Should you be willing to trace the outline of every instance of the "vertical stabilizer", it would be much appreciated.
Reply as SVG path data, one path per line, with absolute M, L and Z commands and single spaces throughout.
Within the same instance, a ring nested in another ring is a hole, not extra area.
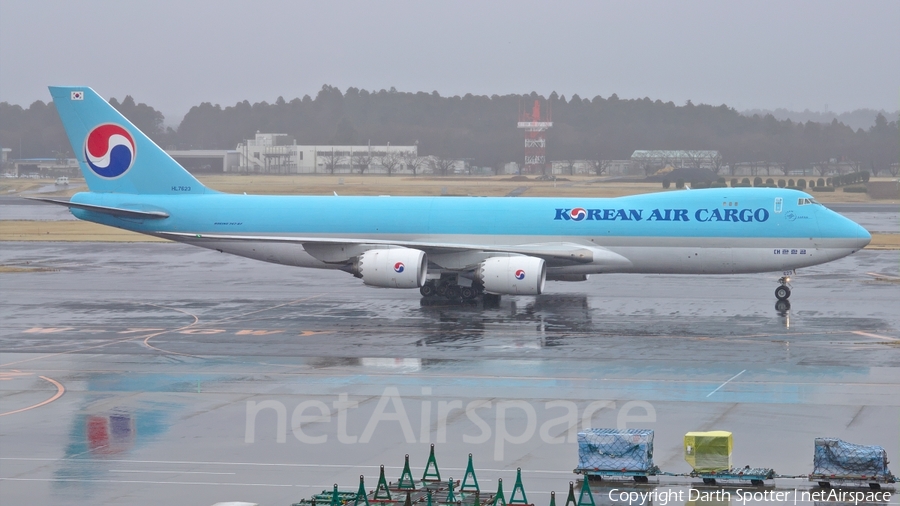
M 90 191 L 105 193 L 151 194 L 197 194 L 214 192 L 204 186 L 121 114 L 89 87 L 49 87 L 56 107 Z

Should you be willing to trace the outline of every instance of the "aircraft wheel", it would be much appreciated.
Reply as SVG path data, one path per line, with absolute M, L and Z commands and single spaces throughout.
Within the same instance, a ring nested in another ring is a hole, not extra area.
M 446 297 L 453 299 L 459 298 L 461 290 L 459 285 L 448 285 L 446 291 Z
M 791 309 L 791 303 L 787 300 L 778 300 L 775 305 L 776 311 L 780 313 L 785 313 Z
M 791 293 L 790 289 L 786 286 L 782 285 L 777 287 L 775 291 L 775 295 L 778 300 L 786 300 L 790 297 Z
M 471 300 L 477 296 L 477 292 L 474 288 L 470 287 L 460 287 L 460 293 L 462 297 L 467 300 Z
M 425 297 L 430 297 L 435 295 L 436 288 L 433 282 L 426 282 L 420 289 L 420 294 Z
M 444 283 L 437 285 L 436 290 L 437 295 L 442 296 L 446 296 L 447 294 L 448 286 L 450 286 L 445 283 Z

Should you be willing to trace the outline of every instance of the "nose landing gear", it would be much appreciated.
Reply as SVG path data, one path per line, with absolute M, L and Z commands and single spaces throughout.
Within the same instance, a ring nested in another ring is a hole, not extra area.
M 794 272 L 790 271 L 786 271 L 783 276 L 779 280 L 779 286 L 775 289 L 775 294 L 777 301 L 775 307 L 779 313 L 784 313 L 789 310 L 791 306 L 789 300 L 788 300 L 791 294 L 790 283 L 790 275 Z
M 777 287 L 775 291 L 775 295 L 778 300 L 786 300 L 790 298 L 791 292 L 790 288 L 785 284 L 781 284 L 783 285 Z M 786 279 L 781 277 L 781 280 L 784 280 Z M 784 281 L 781 282 L 785 283 Z

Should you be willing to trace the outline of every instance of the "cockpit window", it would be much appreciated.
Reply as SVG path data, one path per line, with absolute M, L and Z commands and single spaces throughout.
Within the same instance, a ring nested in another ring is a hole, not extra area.
M 801 206 L 814 204 L 821 205 L 821 204 L 814 199 L 812 198 L 799 198 L 798 201 L 798 205 Z

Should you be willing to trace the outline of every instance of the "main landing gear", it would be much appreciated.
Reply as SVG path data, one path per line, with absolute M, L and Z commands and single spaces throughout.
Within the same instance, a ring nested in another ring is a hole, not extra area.
M 429 280 L 420 288 L 420 292 L 423 297 L 432 297 L 437 296 L 446 298 L 452 300 L 473 300 L 484 294 L 483 288 L 479 285 L 463 286 L 459 285 L 455 279 L 442 279 L 438 280 Z
M 472 304 L 477 303 L 479 299 L 483 302 L 485 308 L 492 307 L 499 307 L 500 295 L 485 292 L 483 287 L 479 282 L 474 282 L 468 285 L 460 284 L 459 276 L 454 273 L 443 273 L 440 279 L 430 279 L 420 288 L 420 292 L 423 297 L 423 305 L 442 305 L 446 302 L 453 304 Z

